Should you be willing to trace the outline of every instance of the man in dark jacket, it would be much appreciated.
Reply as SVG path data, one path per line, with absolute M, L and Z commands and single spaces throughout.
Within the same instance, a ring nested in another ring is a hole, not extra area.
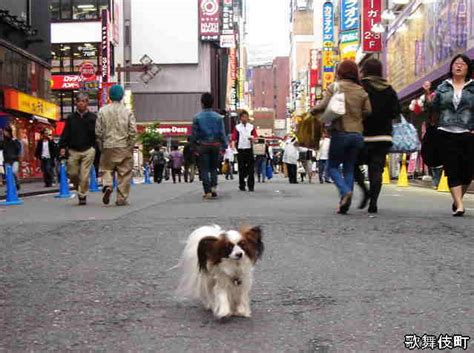
M 217 197 L 218 167 L 219 151 L 227 147 L 227 140 L 224 127 L 223 118 L 218 114 L 212 110 L 214 99 L 211 93 L 204 93 L 201 97 L 201 103 L 203 110 L 194 117 L 192 129 L 191 143 L 199 146 L 199 156 L 200 170 L 204 192 L 203 199 L 209 199 Z
M 186 183 L 188 182 L 192 183 L 194 181 L 194 177 L 196 172 L 196 155 L 195 150 L 191 143 L 190 142 L 190 138 L 188 137 L 186 145 L 185 145 L 183 150 L 184 162 L 184 180 Z
M 18 178 L 19 166 L 19 161 L 21 153 L 22 146 L 20 142 L 15 137 L 12 126 L 6 126 L 3 131 L 3 140 L 0 140 L 0 150 L 3 150 L 3 155 L 5 167 L 5 173 L 6 171 L 6 167 L 11 166 L 14 177 L 17 190 L 19 190 L 20 186 Z
M 43 173 L 43 177 L 45 185 L 45 187 L 51 187 L 54 181 L 54 171 L 55 161 L 57 157 L 57 146 L 51 138 L 51 131 L 48 129 L 42 129 L 42 139 L 38 141 L 35 152 L 35 156 L 41 163 L 41 169 Z
M 89 187 L 89 173 L 94 161 L 96 140 L 95 131 L 95 127 L 97 116 L 88 110 L 88 95 L 81 92 L 76 97 L 76 111 L 68 116 L 59 144 L 61 157 L 65 157 L 67 148 L 68 156 L 68 175 L 76 188 L 78 193 L 79 205 L 84 205 L 87 203 L 86 198 Z
M 392 143 L 392 119 L 398 119 L 401 113 L 401 107 L 396 93 L 389 83 L 383 77 L 383 72 L 382 63 L 376 59 L 368 59 L 361 67 L 362 78 L 361 82 L 363 87 L 368 94 L 372 108 L 372 112 L 364 122 L 364 133 L 365 149 L 360 159 L 360 164 L 367 164 L 368 166 L 370 189 L 368 189 L 364 182 L 364 176 L 359 168 L 355 168 L 355 178 L 357 183 L 362 189 L 364 197 L 359 207 L 361 209 L 365 208 L 369 202 L 369 213 L 377 213 L 377 202 L 382 186 L 382 176 L 387 154 Z

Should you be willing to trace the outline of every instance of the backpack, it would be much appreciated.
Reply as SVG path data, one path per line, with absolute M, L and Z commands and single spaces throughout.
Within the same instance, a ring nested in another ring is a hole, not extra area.
M 152 163 L 155 164 L 165 164 L 165 160 L 164 153 L 161 151 L 156 152 L 156 150 L 153 154 L 152 159 Z

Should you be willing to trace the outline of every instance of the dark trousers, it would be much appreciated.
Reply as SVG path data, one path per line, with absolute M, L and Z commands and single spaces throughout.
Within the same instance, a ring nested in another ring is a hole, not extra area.
M 295 164 L 288 164 L 287 162 L 287 169 L 289 181 L 290 184 L 296 184 L 297 182 L 297 165 Z
M 154 164 L 154 182 L 159 183 L 161 183 L 163 178 L 163 173 L 165 165 L 166 164 L 161 164 L 158 163 Z
M 439 130 L 439 143 L 442 148 L 440 148 L 440 155 L 443 166 L 443 168 L 448 179 L 448 184 L 450 188 L 463 185 L 470 185 L 473 176 L 474 168 L 474 135 L 470 133 L 451 133 Z
M 370 203 L 373 205 L 377 205 L 377 201 L 382 187 L 382 177 L 385 164 L 386 158 L 390 145 L 383 142 L 370 142 L 365 144 L 364 155 L 359 162 L 361 164 L 367 164 L 368 168 L 368 174 L 370 186 L 369 190 L 364 181 L 364 176 L 358 165 L 354 170 L 354 177 L 357 184 L 362 188 L 364 195 L 369 197 Z
M 218 177 L 219 159 L 219 147 L 215 146 L 201 146 L 200 151 L 199 164 L 200 162 L 200 173 L 204 191 L 204 193 L 211 193 L 217 186 Z
M 185 163 L 184 168 L 184 181 L 192 183 L 194 180 L 195 173 L 196 169 L 196 165 L 193 161 L 192 163 Z
M 181 184 L 181 168 L 172 168 L 172 175 L 173 183 L 177 182 L 176 181 L 176 176 L 178 176 L 179 181 Z
M 54 181 L 54 177 L 53 160 L 50 158 L 42 158 L 41 161 L 41 169 L 43 174 L 43 178 L 44 182 L 47 187 L 51 186 Z
M 246 181 L 249 190 L 253 190 L 255 182 L 254 175 L 254 168 L 255 162 L 253 153 L 252 149 L 238 149 L 238 155 L 237 155 L 239 174 L 239 187 L 244 190 L 246 186 Z

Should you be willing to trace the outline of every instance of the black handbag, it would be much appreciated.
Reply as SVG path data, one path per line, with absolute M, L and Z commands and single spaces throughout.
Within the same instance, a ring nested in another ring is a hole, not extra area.
M 425 164 L 429 167 L 437 167 L 442 165 L 439 148 L 439 132 L 436 126 L 429 126 L 426 131 L 423 137 L 421 147 L 421 155 L 423 159 L 424 164 Z

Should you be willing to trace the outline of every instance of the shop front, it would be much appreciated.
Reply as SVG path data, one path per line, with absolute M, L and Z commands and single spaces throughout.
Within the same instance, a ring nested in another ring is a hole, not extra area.
M 22 148 L 19 175 L 20 179 L 37 179 L 42 177 L 39 161 L 35 157 L 35 151 L 36 145 L 41 137 L 41 132 L 44 128 L 48 128 L 54 131 L 56 122 L 58 118 L 58 107 L 54 104 L 50 102 L 10 88 L 4 88 L 1 90 L 0 111 L 0 126 L 11 125 L 14 129 L 17 139 L 21 142 Z

